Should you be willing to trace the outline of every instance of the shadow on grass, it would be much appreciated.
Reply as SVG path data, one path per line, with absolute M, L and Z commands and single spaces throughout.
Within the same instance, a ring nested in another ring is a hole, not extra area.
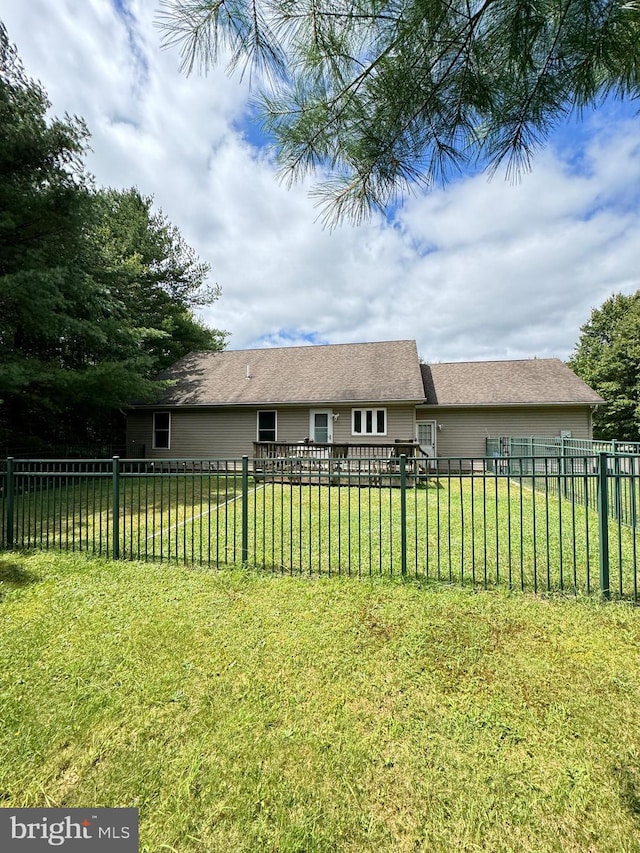
M 636 823 L 640 823 L 640 778 L 636 767 L 623 765 L 614 767 L 614 773 L 620 787 L 620 796 L 622 805 L 633 817 Z
M 3 597 L 3 589 L 18 589 L 28 586 L 41 580 L 39 576 L 27 570 L 19 563 L 4 559 L 0 559 L 0 602 Z

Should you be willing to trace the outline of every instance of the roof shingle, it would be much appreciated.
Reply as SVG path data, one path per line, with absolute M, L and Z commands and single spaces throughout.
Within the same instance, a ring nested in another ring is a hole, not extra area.
M 201 406 L 300 403 L 312 403 L 420 401 L 425 399 L 415 340 L 401 341 L 240 350 L 227 350 L 215 353 L 193 353 L 180 360 L 159 378 L 172 379 L 176 383 L 166 391 L 159 402 L 164 405 Z
M 448 405 L 550 404 L 569 403 L 597 404 L 603 402 L 601 397 L 558 359 L 533 359 L 524 360 L 421 364 L 427 404 Z

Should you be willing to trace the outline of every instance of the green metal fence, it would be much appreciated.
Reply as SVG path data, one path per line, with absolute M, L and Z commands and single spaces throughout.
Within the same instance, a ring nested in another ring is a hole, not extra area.
M 208 565 L 239 563 L 290 573 L 411 576 L 484 587 L 499 585 L 536 592 L 600 593 L 604 596 L 638 601 L 638 527 L 636 523 L 637 465 L 603 453 L 578 458 L 540 457 L 533 468 L 529 458 L 438 459 L 438 470 L 426 470 L 410 459 L 329 460 L 316 458 L 204 460 L 5 460 L 0 463 L 1 546 L 6 549 L 58 549 L 88 552 L 115 558 Z
M 604 452 L 614 456 L 618 454 L 640 456 L 640 443 L 615 440 L 602 440 L 580 439 L 562 436 L 511 436 L 491 437 L 486 439 L 486 457 L 547 457 L 582 456 L 595 455 Z
M 607 471 L 612 482 L 608 492 L 608 515 L 617 522 L 635 527 L 637 523 L 637 508 L 640 497 L 637 486 L 640 482 L 640 444 L 616 441 L 605 442 L 557 437 L 544 438 L 532 437 L 487 438 L 487 457 L 492 459 L 491 465 L 505 473 L 517 475 L 536 474 L 536 485 L 551 489 L 571 500 L 580 499 L 589 507 L 598 510 L 596 484 L 585 490 L 570 489 L 570 485 L 579 482 L 579 475 L 586 465 L 590 465 L 595 469 L 594 459 L 605 453 L 607 460 Z M 554 480 L 553 473 L 561 475 L 559 480 Z

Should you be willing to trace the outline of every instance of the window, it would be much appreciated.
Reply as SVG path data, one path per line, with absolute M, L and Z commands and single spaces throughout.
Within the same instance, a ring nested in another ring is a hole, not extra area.
M 261 442 L 268 441 L 276 441 L 277 423 L 276 411 L 258 411 L 257 416 L 257 440 Z
M 352 409 L 352 435 L 386 435 L 386 409 Z
M 169 412 L 153 412 L 153 449 L 170 449 L 170 435 L 171 417 Z

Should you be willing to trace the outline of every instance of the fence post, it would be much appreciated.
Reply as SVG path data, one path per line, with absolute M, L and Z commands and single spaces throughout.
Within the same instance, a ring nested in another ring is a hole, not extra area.
M 630 513 L 631 517 L 630 519 L 632 530 L 635 532 L 637 524 L 636 499 L 636 466 L 637 458 L 631 458 L 631 465 L 630 490 Z
M 248 561 L 248 497 L 249 459 L 245 454 L 242 458 L 242 472 L 241 495 L 241 561 L 244 566 Z
M 616 455 L 613 458 L 614 478 L 615 476 L 614 485 L 615 490 L 614 495 L 615 517 L 618 523 L 622 522 L 623 516 L 623 502 L 622 487 L 621 464 L 620 456 Z
M 566 440 L 564 436 L 561 436 L 560 459 L 559 470 L 561 481 L 561 491 L 559 491 L 559 496 L 562 495 L 566 500 L 568 496 L 567 472 L 566 457 L 565 458 L 566 451 Z
M 6 511 L 6 548 L 11 549 L 14 543 L 13 535 L 14 521 L 14 457 L 8 457 L 6 461 L 6 484 L 5 489 Z
M 404 578 L 407 573 L 407 516 L 406 493 L 407 484 L 406 481 L 406 464 L 407 458 L 406 454 L 400 454 L 400 505 L 401 545 L 401 573 Z
M 601 451 L 598 455 L 598 465 L 597 498 L 599 553 L 600 590 L 603 597 L 609 600 L 610 596 L 609 555 L 608 522 L 608 454 Z
M 119 540 L 120 518 L 120 457 L 115 455 L 112 459 L 112 559 L 119 559 L 120 555 L 120 544 Z

